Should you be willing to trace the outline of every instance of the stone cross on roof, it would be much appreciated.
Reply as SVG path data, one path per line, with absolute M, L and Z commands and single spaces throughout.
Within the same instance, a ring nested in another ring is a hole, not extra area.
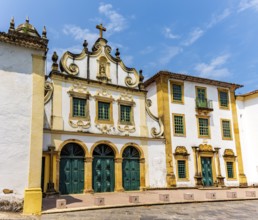
M 102 24 L 98 25 L 97 24 L 96 28 L 99 29 L 100 33 L 100 38 L 103 38 L 103 31 L 106 31 L 106 28 L 102 26 Z

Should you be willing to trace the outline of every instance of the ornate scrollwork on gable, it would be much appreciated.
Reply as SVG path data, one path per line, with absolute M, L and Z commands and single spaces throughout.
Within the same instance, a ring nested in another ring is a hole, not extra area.
M 74 54 L 68 51 L 64 53 L 60 61 L 60 69 L 70 75 L 77 75 L 79 72 L 79 67 L 73 62 L 76 60 L 81 60 L 86 57 L 87 53 L 86 52 L 84 48 L 80 54 Z M 68 65 L 68 61 L 69 59 L 72 60 L 72 63 Z
M 154 137 L 158 138 L 165 137 L 163 136 L 164 134 L 164 126 L 162 121 L 161 118 L 155 116 L 151 113 L 150 108 L 152 104 L 152 101 L 149 99 L 146 100 L 146 105 L 145 107 L 148 114 L 151 118 L 159 124 L 160 129 L 158 132 L 157 129 L 153 127 L 151 130 L 151 135 Z
M 44 104 L 47 104 L 50 100 L 53 94 L 54 87 L 53 86 L 51 82 L 46 81 L 44 87 L 45 91 L 44 94 Z
M 185 146 L 177 146 L 175 150 L 175 155 L 185 155 L 183 156 L 189 155 Z
M 199 147 L 199 151 L 208 152 L 213 152 L 213 149 L 211 145 L 205 144 L 200 144 Z
M 233 150 L 231 149 L 225 149 L 223 157 L 228 157 L 235 158 L 236 157 Z

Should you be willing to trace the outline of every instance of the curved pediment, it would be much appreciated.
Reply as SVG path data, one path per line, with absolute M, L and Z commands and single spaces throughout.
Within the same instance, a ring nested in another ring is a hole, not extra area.
M 111 55 L 112 49 L 107 43 L 109 42 L 105 39 L 101 37 L 96 40 L 93 46 L 91 51 L 88 50 L 88 46 L 87 41 L 84 42 L 82 51 L 79 55 L 68 51 L 63 54 L 60 61 L 60 70 L 65 74 L 87 79 L 87 80 L 98 81 L 105 83 L 123 86 L 125 87 L 136 88 L 144 89 L 143 84 L 143 79 L 142 72 L 138 73 L 135 68 L 130 68 L 126 66 L 120 57 L 120 53 L 118 49 L 116 49 L 115 56 Z

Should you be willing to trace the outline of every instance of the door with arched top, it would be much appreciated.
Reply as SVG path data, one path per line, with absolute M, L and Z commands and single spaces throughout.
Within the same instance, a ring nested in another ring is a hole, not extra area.
M 78 144 L 72 143 L 68 143 L 70 144 L 65 145 L 62 150 L 61 152 L 60 165 L 60 174 L 59 189 L 61 194 L 72 194 L 83 193 L 84 187 L 84 159 L 85 155 L 83 149 Z
M 140 156 L 139 152 L 136 148 L 132 146 L 127 146 L 123 152 L 123 161 L 122 165 L 123 173 L 123 186 L 125 190 L 139 190 L 140 188 Z
M 94 149 L 93 154 L 93 183 L 93 188 L 94 192 L 113 192 L 114 190 L 115 183 L 114 162 L 114 152 L 111 147 L 105 144 L 100 144 Z

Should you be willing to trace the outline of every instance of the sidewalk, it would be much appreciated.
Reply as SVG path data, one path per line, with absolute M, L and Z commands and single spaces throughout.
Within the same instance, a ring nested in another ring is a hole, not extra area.
M 139 191 L 121 192 L 104 193 L 84 194 L 64 195 L 57 198 L 43 198 L 43 209 L 42 214 L 46 214 L 55 213 L 97 209 L 114 208 L 124 207 L 156 205 L 165 204 L 187 203 L 198 202 L 226 201 L 239 200 L 245 200 L 258 199 L 258 188 L 208 188 L 210 189 L 205 188 L 201 189 L 180 189 L 158 190 Z M 58 209 L 56 207 L 56 199 L 66 199 L 66 208 Z M 133 203 L 129 203 L 129 196 L 138 196 L 140 202 Z M 104 205 L 95 205 L 95 198 L 104 198 Z M 169 199 L 165 201 L 160 200 L 161 195 L 168 195 Z

